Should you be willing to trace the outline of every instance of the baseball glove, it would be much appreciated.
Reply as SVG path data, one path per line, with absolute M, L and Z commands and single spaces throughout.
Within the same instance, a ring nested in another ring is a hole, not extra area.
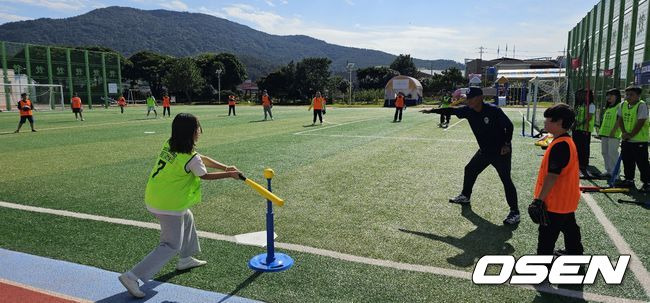
M 539 224 L 543 226 L 547 226 L 549 222 L 546 206 L 542 200 L 538 199 L 534 199 L 532 203 L 528 206 L 528 213 L 532 220 L 535 224 Z

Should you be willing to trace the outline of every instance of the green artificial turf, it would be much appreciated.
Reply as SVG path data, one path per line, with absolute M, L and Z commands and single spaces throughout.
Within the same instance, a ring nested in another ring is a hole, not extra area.
M 394 109 L 374 108 L 329 108 L 323 125 L 311 126 L 312 114 L 303 107 L 273 107 L 275 121 L 263 121 L 262 107 L 237 107 L 237 117 L 227 117 L 226 106 L 174 106 L 171 112 L 192 112 L 199 117 L 204 130 L 197 145 L 198 151 L 226 164 L 235 165 L 249 177 L 263 184 L 262 170 L 267 167 L 275 169 L 274 192 L 286 201 L 285 207 L 276 208 L 277 241 L 299 244 L 367 257 L 470 271 L 480 256 L 488 254 L 511 254 L 517 256 L 535 253 L 537 230 L 524 213 L 521 224 L 515 230 L 500 223 L 508 212 L 502 185 L 494 169 L 487 168 L 475 184 L 471 209 L 448 203 L 447 199 L 458 194 L 462 187 L 463 167 L 476 151 L 477 145 L 466 121 L 452 117 L 451 127 L 446 131 L 437 127 L 439 116 L 420 114 L 415 107 L 406 109 L 402 123 L 392 123 Z M 162 143 L 170 134 L 171 118 L 146 119 L 144 107 L 127 107 L 125 115 L 113 108 L 84 111 L 86 122 L 75 121 L 71 112 L 35 112 L 37 133 L 31 133 L 27 124 L 19 134 L 11 134 L 18 119 L 18 113 L 0 113 L 0 200 L 17 203 L 143 221 L 156 222 L 143 206 L 144 186 Z M 230 179 L 203 183 L 203 202 L 193 208 L 198 229 L 230 235 L 264 230 L 265 201 L 240 181 Z M 638 206 L 613 203 L 603 194 L 593 194 L 599 204 L 646 266 L 650 267 L 648 210 Z M 533 145 L 534 139 L 521 137 L 521 110 L 507 110 L 516 127 L 513 142 L 513 179 L 518 191 L 520 209 L 525 210 L 532 197 L 532 191 L 543 151 Z M 617 257 L 618 253 L 602 227 L 582 201 L 577 213 L 586 252 Z M 606 286 L 601 281 L 585 287 L 585 291 L 641 299 L 648 299 L 629 271 L 622 286 Z M 324 301 L 357 301 L 342 293 L 325 296 Z M 602 168 L 599 145 L 592 144 L 593 164 Z M 408 277 L 421 274 L 403 273 Z

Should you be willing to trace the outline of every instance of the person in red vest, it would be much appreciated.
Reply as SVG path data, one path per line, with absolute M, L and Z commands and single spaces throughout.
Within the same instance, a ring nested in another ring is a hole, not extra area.
M 228 102 L 229 110 L 228 116 L 230 116 L 232 111 L 233 116 L 236 116 L 235 110 L 236 100 L 236 96 L 230 94 Z
M 163 117 L 165 117 L 165 112 L 167 112 L 167 114 L 170 118 L 171 117 L 170 110 L 170 98 L 167 93 L 164 93 L 162 100 L 163 110 Z
M 82 115 L 82 102 L 77 93 L 74 93 L 72 98 L 71 99 L 71 106 L 72 110 L 75 115 L 75 120 L 77 120 L 81 117 L 81 121 L 85 121 Z
M 126 101 L 122 94 L 120 95 L 117 102 L 119 107 L 122 114 L 124 113 L 124 108 L 126 105 Z
M 395 107 L 396 109 L 393 122 L 401 122 L 403 109 L 405 108 L 405 98 L 403 93 L 399 92 L 395 100 Z
M 571 255 L 582 255 L 584 251 L 581 239 L 580 229 L 577 224 L 575 214 L 580 198 L 580 190 L 579 169 L 580 163 L 577 148 L 572 138 L 567 133 L 576 121 L 576 116 L 572 109 L 567 104 L 557 104 L 545 110 L 544 115 L 545 119 L 544 128 L 555 137 L 545 153 L 540 166 L 534 193 L 534 201 L 529 207 L 529 213 L 534 222 L 539 224 L 537 251 L 537 255 L 552 255 L 556 252 Z M 554 251 L 555 245 L 560 233 L 564 236 L 565 250 Z M 545 211 L 539 211 L 535 209 L 542 209 Z
M 312 125 L 315 125 L 316 119 L 318 116 L 321 126 L 323 122 L 323 120 L 322 116 L 326 111 L 326 101 L 324 97 L 322 97 L 320 92 L 318 91 L 312 101 L 311 105 L 309 106 L 308 111 L 312 109 L 313 107 L 313 121 Z
M 20 121 L 16 130 L 15 133 L 18 133 L 20 129 L 25 122 L 25 121 L 29 121 L 32 132 L 37 132 L 34 128 L 34 122 L 32 114 L 34 107 L 31 101 L 27 97 L 27 93 L 21 93 L 21 99 L 17 104 L 19 111 L 20 117 Z
M 273 117 L 271 111 L 272 106 L 273 106 L 271 97 L 268 94 L 267 90 L 263 90 L 263 94 L 261 97 L 262 104 L 264 111 L 264 120 L 267 120 L 267 112 L 271 120 L 273 120 Z

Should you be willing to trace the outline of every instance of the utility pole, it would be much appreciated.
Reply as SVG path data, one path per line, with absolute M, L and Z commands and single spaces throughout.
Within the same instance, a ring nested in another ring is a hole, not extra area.
M 486 49 L 482 46 L 479 47 L 480 60 L 482 60 L 482 56 L 484 52 L 484 49 Z
M 349 105 L 351 105 L 352 99 L 352 71 L 354 70 L 355 64 L 356 63 L 348 62 L 346 68 L 348 70 L 349 74 Z
M 218 69 L 214 72 L 216 72 L 218 79 L 218 104 L 221 104 L 221 93 L 220 78 L 221 74 L 223 71 L 222 69 Z

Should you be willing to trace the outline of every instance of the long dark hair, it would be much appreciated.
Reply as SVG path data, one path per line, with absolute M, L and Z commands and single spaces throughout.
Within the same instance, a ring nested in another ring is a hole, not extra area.
M 169 140 L 170 152 L 183 153 L 191 153 L 194 149 L 195 143 L 194 139 L 197 129 L 202 132 L 201 126 L 198 120 L 194 115 L 187 113 L 178 113 L 175 117 L 172 123 L 172 134 Z
M 606 92 L 606 96 L 612 95 L 616 97 L 616 101 L 612 104 L 608 103 L 610 102 L 605 102 L 606 104 L 606 108 L 609 108 L 617 106 L 621 101 L 621 94 L 619 89 L 615 88 L 613 89 L 611 89 Z

